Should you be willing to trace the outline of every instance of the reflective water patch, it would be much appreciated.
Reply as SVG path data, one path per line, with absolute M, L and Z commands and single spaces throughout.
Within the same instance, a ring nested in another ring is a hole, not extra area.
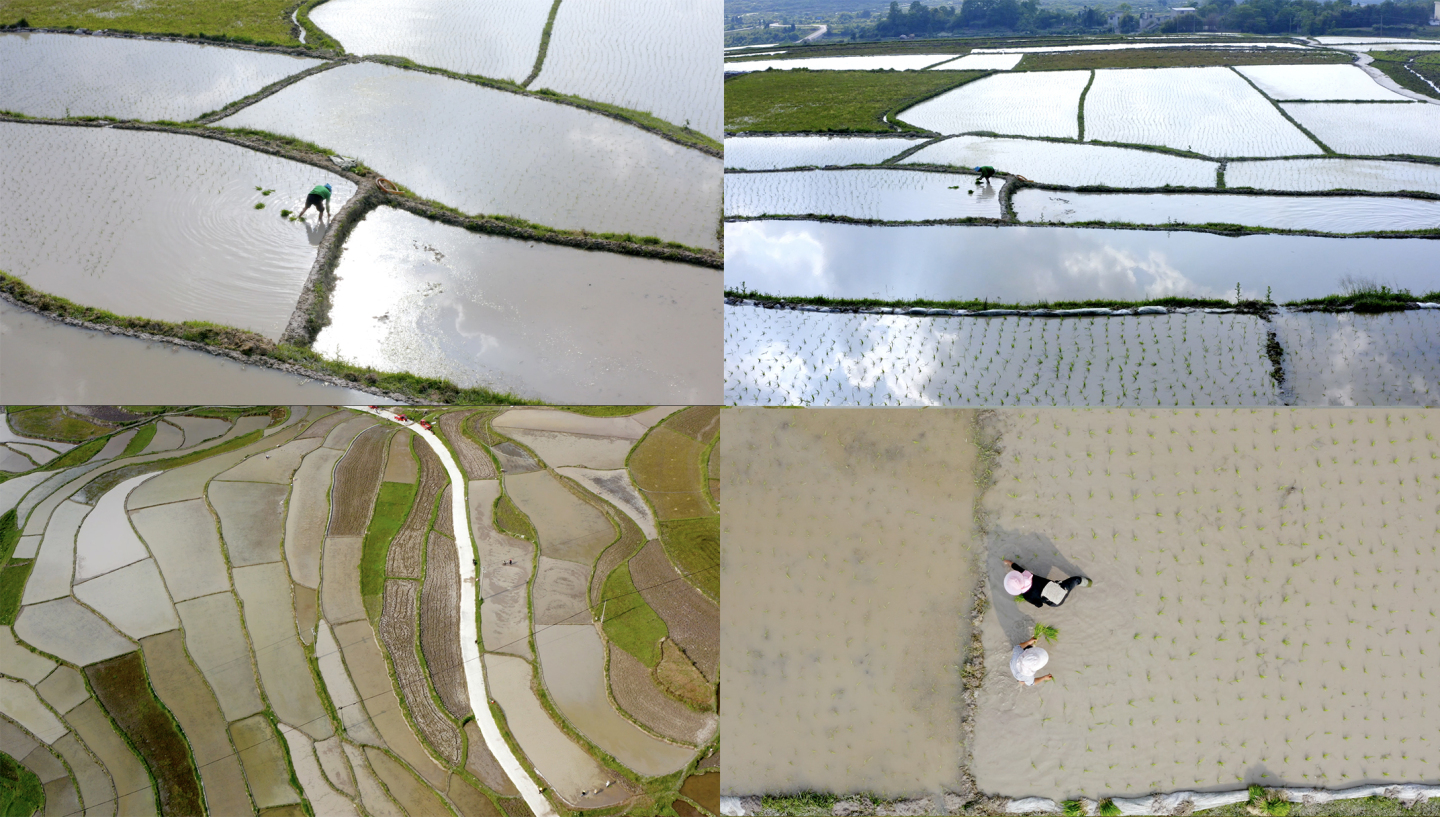
M 729 174 L 725 176 L 726 216 L 799 215 L 829 215 L 872 220 L 907 221 L 978 218 L 998 219 L 1001 215 L 998 197 L 999 185 L 992 183 L 976 188 L 974 176 L 903 170 L 824 170 Z

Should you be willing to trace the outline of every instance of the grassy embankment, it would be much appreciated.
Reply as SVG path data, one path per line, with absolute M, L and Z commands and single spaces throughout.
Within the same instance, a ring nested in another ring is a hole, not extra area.
M 1247 51 L 1173 48 L 1078 52 L 1027 53 L 1016 66 L 1016 71 L 1077 70 L 1120 68 L 1202 67 L 1207 66 L 1297 64 L 1348 64 L 1352 57 L 1347 53 L 1332 51 L 1311 51 L 1295 49 L 1270 49 Z
M 386 563 L 390 544 L 411 510 L 417 490 L 415 483 L 382 482 L 373 512 L 363 540 L 360 568 L 360 590 L 365 607 L 372 620 L 378 620 L 383 604 Z M 426 514 L 431 509 L 420 509 Z
M 529 517 L 515 505 L 508 495 L 502 494 L 496 501 L 493 513 L 493 518 L 498 529 L 511 535 L 525 539 L 533 543 L 537 541 L 537 534 Z
M 1385 285 L 1364 284 L 1347 287 L 1345 293 L 1316 298 L 1306 299 L 1288 302 L 1285 306 L 1317 311 L 1334 311 L 1347 310 L 1364 313 L 1373 313 L 1406 310 L 1415 302 L 1440 302 L 1440 289 L 1416 295 L 1405 289 L 1392 289 Z
M 1411 72 L 1409 68 L 1440 87 L 1440 52 L 1428 51 L 1374 51 L 1369 54 L 1375 61 L 1371 64 L 1404 88 L 1434 98 L 1440 98 L 1435 89 Z
M 8 24 L 23 19 L 35 27 L 67 27 L 204 38 L 258 44 L 296 46 L 302 45 L 294 36 L 290 14 L 295 0 L 225 0 L 221 2 L 195 2 L 191 0 L 149 0 L 139 3 L 128 0 L 6 0 L 3 22 Z
M 659 522 L 660 533 L 666 552 L 677 564 L 681 572 L 712 599 L 719 599 L 720 583 L 718 560 L 720 532 L 718 515 L 702 517 Z
M 38 406 L 10 412 L 7 418 L 10 426 L 16 433 L 26 436 L 72 443 L 80 443 L 110 433 L 111 429 L 96 424 L 70 413 L 59 406 Z
M 725 297 L 753 299 L 763 302 L 774 302 L 850 308 L 875 307 L 907 308 L 914 307 L 979 311 L 994 309 L 1025 311 L 1043 309 L 1111 308 L 1115 309 L 1154 305 L 1172 308 L 1192 307 L 1199 308 L 1234 308 L 1236 304 L 1227 300 L 1198 298 L 1168 297 L 1131 301 L 1107 299 L 1094 299 L 1079 301 L 1041 301 L 1030 303 L 1011 303 L 993 302 L 983 299 L 957 300 L 936 300 L 920 298 L 901 300 L 885 300 L 870 298 L 840 298 L 824 296 L 777 296 L 743 288 L 726 290 Z
M 24 588 L 33 564 L 33 559 L 11 560 L 20 537 L 16 510 L 12 508 L 0 516 L 0 625 L 12 626 L 17 616 Z
M 886 122 L 885 117 L 925 99 L 986 75 L 977 71 L 917 72 L 870 71 L 799 71 L 759 72 L 737 76 L 725 82 L 725 126 L 727 132 L 799 132 L 888 133 L 903 129 Z M 904 130 L 924 132 L 905 125 Z

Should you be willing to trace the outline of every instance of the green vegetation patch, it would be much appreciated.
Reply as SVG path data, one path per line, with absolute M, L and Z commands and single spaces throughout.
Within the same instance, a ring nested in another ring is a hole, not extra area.
M 386 560 L 391 542 L 410 512 L 418 487 L 415 483 L 382 482 L 372 515 L 364 537 L 360 567 L 360 588 L 368 609 L 371 597 L 383 598 Z
M 158 428 L 157 423 L 151 423 L 140 428 L 129 442 L 122 453 L 121 458 L 137 455 L 153 440 Z
M 81 442 L 110 433 L 111 429 L 98 425 L 69 413 L 61 406 L 46 406 L 11 412 L 7 417 L 10 426 L 16 433 L 26 436 L 75 443 Z
M 596 614 L 604 614 L 604 631 L 615 644 L 634 656 L 649 668 L 655 668 L 661 661 L 660 639 L 668 637 L 668 628 L 636 589 L 627 563 L 621 563 L 607 578 L 603 587 L 601 603 L 596 606 Z
M 18 615 L 24 589 L 33 566 L 33 560 L 14 560 L 0 569 L 0 625 L 13 625 Z
M 1294 64 L 1349 64 L 1352 56 L 1344 52 L 1276 48 L 1243 51 L 1214 49 L 1162 49 L 1030 53 L 1025 55 L 1015 69 L 1020 71 L 1075 70 L 1114 68 L 1147 68 L 1204 66 Z
M 718 515 L 698 518 L 659 522 L 662 544 L 672 561 L 687 575 L 687 579 L 713 599 L 719 599 L 720 591 L 718 562 L 720 539 L 720 519 Z
M 911 126 L 898 128 L 887 123 L 885 117 L 932 96 L 984 76 L 986 72 L 964 71 L 922 72 L 874 71 L 822 71 L 792 70 L 756 72 L 732 78 L 725 82 L 725 127 L 727 132 L 891 132 L 899 129 L 920 130 Z
M 494 510 L 494 519 L 499 530 L 524 538 L 532 542 L 537 541 L 537 533 L 529 517 L 515 505 L 508 495 L 503 494 L 497 499 Z
M 838 798 L 835 794 L 818 792 L 801 792 L 787 795 L 767 795 L 762 797 L 762 807 L 767 814 L 782 815 L 830 815 Z
M 0 566 L 5 565 L 13 554 L 21 534 L 19 527 L 17 510 L 12 508 L 0 516 Z
M 68 451 L 40 468 L 40 470 L 55 471 L 83 464 L 91 459 L 102 450 L 107 443 L 109 437 L 92 440 Z
M 138 752 L 156 780 L 162 812 L 166 816 L 204 814 L 205 807 L 197 773 L 186 741 L 169 712 L 155 696 L 149 684 L 141 654 L 137 651 L 88 667 L 85 671 L 96 696 Z
M 38 776 L 7 754 L 0 753 L 0 817 L 27 817 L 42 810 L 45 802 L 44 790 Z
M 5 16 L 10 19 L 25 18 L 33 27 L 70 27 L 205 38 L 255 44 L 300 45 L 293 35 L 289 14 L 294 0 L 213 0 L 209 3 L 190 0 L 147 0 L 143 3 L 130 0 L 7 0 Z
M 1364 283 L 1345 286 L 1345 293 L 1289 302 L 1285 305 L 1317 311 L 1330 311 L 1351 310 L 1364 313 L 1376 313 L 1411 309 L 1416 302 L 1440 302 L 1440 289 L 1416 296 L 1404 288 L 1391 290 L 1388 286 Z

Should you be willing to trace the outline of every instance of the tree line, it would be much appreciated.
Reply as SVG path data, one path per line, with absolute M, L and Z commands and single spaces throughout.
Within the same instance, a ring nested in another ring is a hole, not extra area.
M 1238 4 L 1235 0 L 1208 0 L 1191 12 L 1183 13 L 1163 22 L 1158 29 L 1161 33 L 1219 31 L 1258 34 L 1290 34 L 1319 35 L 1342 29 L 1417 26 L 1427 25 L 1434 6 L 1429 2 L 1386 2 L 1370 5 L 1354 5 L 1348 0 L 1247 0 Z M 1041 6 L 1039 0 L 966 0 L 958 7 L 951 5 L 926 6 L 919 0 L 914 0 L 905 10 L 897 0 L 892 0 L 888 14 L 879 17 L 872 26 L 859 26 L 851 31 L 856 38 L 936 35 L 981 30 L 989 31 L 1075 33 L 1111 30 L 1110 14 L 1091 7 L 1073 11 Z M 1119 11 L 1118 24 L 1122 32 L 1139 30 L 1139 21 L 1126 4 Z

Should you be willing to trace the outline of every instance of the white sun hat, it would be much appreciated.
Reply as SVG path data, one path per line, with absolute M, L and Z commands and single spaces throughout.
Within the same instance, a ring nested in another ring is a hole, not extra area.
M 1012 673 L 1016 679 L 1028 685 L 1033 684 L 1036 673 L 1048 663 L 1048 654 L 1044 649 L 1037 646 L 1028 649 L 1017 646 L 1012 650 L 1010 666 Z

